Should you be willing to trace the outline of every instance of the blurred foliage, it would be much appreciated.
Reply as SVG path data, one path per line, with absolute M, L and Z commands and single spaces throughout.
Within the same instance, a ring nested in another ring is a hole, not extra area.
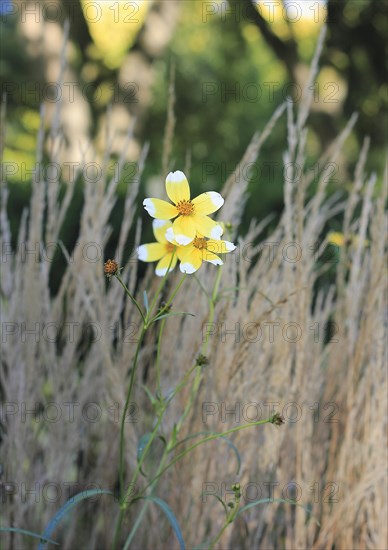
M 287 21 L 283 14 L 294 15 L 278 2 L 273 21 L 260 2 L 256 10 L 248 0 L 202 2 L 195 0 L 176 4 L 177 22 L 168 43 L 157 51 L 149 46 L 149 35 L 159 42 L 163 17 L 164 2 L 131 2 L 137 8 L 135 14 L 123 11 L 123 3 L 101 1 L 103 18 L 94 22 L 83 1 L 61 4 L 62 24 L 66 16 L 70 18 L 70 65 L 81 86 L 86 87 L 92 117 L 91 127 L 96 136 L 115 86 L 122 93 L 114 98 L 116 103 L 123 99 L 125 80 L 120 72 L 124 63 L 130 63 L 136 53 L 153 77 L 151 100 L 143 104 L 122 102 L 122 106 L 138 119 L 136 138 L 139 142 L 150 141 L 150 151 L 144 176 L 146 194 L 152 187 L 152 182 L 163 182 L 162 155 L 171 63 L 175 65 L 176 125 L 170 169 L 183 168 L 190 158 L 190 181 L 195 192 L 219 188 L 239 161 L 253 134 L 263 128 L 276 107 L 289 95 L 298 100 L 298 88 L 291 84 L 306 76 L 321 26 L 328 13 L 328 40 L 321 61 L 322 70 L 315 85 L 316 97 L 310 117 L 311 127 L 308 142 L 308 168 L 316 169 L 316 159 L 344 125 L 352 112 L 359 111 L 360 116 L 354 133 L 347 146 L 347 158 L 336 179 L 346 190 L 347 170 L 353 168 L 364 136 L 371 135 L 371 152 L 368 167 L 382 171 L 386 133 L 387 90 L 384 53 L 386 49 L 387 7 L 386 2 L 358 1 L 302 2 L 303 18 L 293 22 Z M 20 92 L 45 82 L 45 59 L 35 53 L 23 36 L 19 13 L 1 18 L 3 55 L 0 65 L 1 88 L 7 95 L 8 108 L 5 158 L 29 169 L 33 166 L 40 99 L 39 94 Z M 282 193 L 283 185 L 282 154 L 286 146 L 286 126 L 284 118 L 275 128 L 252 172 L 250 187 L 252 198 L 248 203 L 244 225 L 253 217 L 262 217 L 271 212 L 281 213 L 283 203 Z M 29 188 L 20 170 L 12 178 L 11 207 L 18 219 L 22 203 L 27 204 Z M 93 100 L 93 92 L 98 88 L 102 92 L 98 101 Z M 125 194 L 126 184 L 120 184 L 120 194 Z M 270 83 L 277 83 L 272 98 Z

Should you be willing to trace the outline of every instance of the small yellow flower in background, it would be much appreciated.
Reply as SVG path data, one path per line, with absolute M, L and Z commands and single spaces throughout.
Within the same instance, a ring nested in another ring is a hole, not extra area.
M 224 200 L 219 193 L 212 191 L 201 194 L 192 200 L 190 197 L 190 186 L 183 171 L 170 172 L 166 179 L 166 192 L 173 204 L 163 200 L 155 198 L 148 198 L 144 200 L 143 204 L 148 213 L 153 217 L 162 220 L 169 220 L 175 218 L 170 233 L 178 245 L 187 245 L 193 241 L 198 233 L 215 240 L 219 240 L 223 232 L 223 228 L 220 224 L 211 219 L 208 215 L 217 211 L 223 205 Z
M 359 236 L 356 234 L 350 234 L 346 241 L 344 234 L 339 232 L 328 232 L 327 239 L 328 243 L 341 247 L 345 245 L 349 245 L 357 247 L 359 243 Z M 369 240 L 365 238 L 364 246 L 369 246 Z
M 342 233 L 338 232 L 329 232 L 327 236 L 327 241 L 331 244 L 333 244 L 340 247 L 341 246 L 343 246 L 345 241 L 344 236 Z
M 201 266 L 203 261 L 209 262 L 215 265 L 223 265 L 223 262 L 217 254 L 224 254 L 235 250 L 236 246 L 232 243 L 228 241 L 209 239 L 197 235 L 194 239 L 192 243 L 184 247 L 180 247 L 179 258 L 181 260 L 180 269 L 183 273 L 191 274 L 197 271 Z
M 153 220 L 153 231 L 157 242 L 154 243 L 144 244 L 138 247 L 137 251 L 139 259 L 146 262 L 151 262 L 158 261 L 155 271 L 156 275 L 160 276 L 164 276 L 170 266 L 169 272 L 175 268 L 178 257 L 177 252 L 181 247 L 177 243 L 168 241 L 165 236 L 167 230 L 172 228 L 172 223 L 168 220 Z

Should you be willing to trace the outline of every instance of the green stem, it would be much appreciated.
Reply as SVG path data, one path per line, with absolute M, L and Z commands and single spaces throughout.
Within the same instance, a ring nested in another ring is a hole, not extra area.
M 134 382 L 138 358 L 141 346 L 145 335 L 146 330 L 143 326 L 136 349 L 134 360 L 131 373 L 130 381 L 125 404 L 123 414 L 121 419 L 120 434 L 120 470 L 119 468 L 120 476 L 119 475 L 120 483 L 120 495 L 124 494 L 123 493 L 123 487 L 124 483 L 123 480 L 124 474 L 123 469 L 124 459 L 123 461 L 124 449 L 124 437 L 125 419 L 126 413 L 128 409 L 133 386 Z
M 168 405 L 172 400 L 186 384 L 188 379 L 192 373 L 197 367 L 197 363 L 195 363 L 189 370 L 185 375 L 182 381 L 177 385 L 172 393 L 169 397 L 167 403 Z
M 130 482 L 129 487 L 122 501 L 122 506 L 125 510 L 126 506 L 126 500 L 129 492 L 136 482 L 142 466 L 148 451 L 151 446 L 154 439 L 156 435 L 163 418 L 163 415 L 168 405 L 176 395 L 185 385 L 190 375 L 196 366 L 195 364 L 186 374 L 181 383 L 176 386 L 173 393 L 163 407 L 159 414 L 158 422 L 155 426 L 145 447 L 136 469 Z M 168 444 L 164 452 L 171 450 Z M 163 462 L 165 459 L 165 452 L 162 458 Z
M 160 425 L 162 421 L 163 415 L 165 408 L 160 414 L 158 421 L 153 430 L 148 441 L 146 446 L 138 462 L 136 469 L 133 475 L 127 491 L 124 497 L 121 502 L 122 509 L 126 509 L 128 506 L 127 499 L 129 490 L 131 491 L 135 484 L 140 473 L 141 468 L 148 452 L 156 435 Z
M 161 347 L 163 332 L 165 324 L 166 319 L 164 318 L 163 318 L 160 325 L 157 345 L 156 366 L 155 364 L 156 374 L 156 378 L 157 390 L 159 398 L 159 399 L 163 399 L 161 389 L 160 363 Z
M 154 308 L 158 298 L 166 282 L 168 274 L 169 274 L 174 255 L 174 253 L 173 253 L 168 267 L 166 272 L 157 290 L 149 308 L 147 319 L 148 320 Z
M 224 525 L 218 534 L 215 538 L 210 544 L 208 550 L 213 550 L 218 541 L 220 540 L 223 534 L 227 528 L 234 520 L 238 512 L 240 500 L 239 498 L 235 503 L 235 508 L 232 510 L 230 515 L 228 516 Z
M 164 306 L 158 312 L 147 324 L 151 324 L 157 320 L 159 316 L 160 316 L 167 311 L 172 302 L 180 288 L 184 281 L 187 275 L 188 274 L 184 274 L 171 296 Z
M 209 550 L 213 550 L 215 546 L 220 539 L 224 532 L 230 524 L 233 521 L 231 520 L 227 520 L 227 521 L 222 528 L 217 536 L 210 545 L 208 549 Z
M 124 545 L 123 550 L 128 550 L 129 546 L 132 541 L 148 507 L 150 501 L 147 500 L 144 505 L 133 527 L 126 540 Z M 160 470 L 163 467 L 167 457 L 166 452 L 164 454 L 158 468 L 158 474 Z M 148 493 L 151 495 L 153 494 L 156 484 L 156 480 L 152 483 L 150 492 Z
M 118 272 L 115 276 L 122 286 L 130 299 L 138 310 L 142 318 L 144 324 L 146 321 L 146 319 L 140 306 L 136 300 L 132 295 L 127 287 Z
M 135 523 L 132 528 L 126 540 L 124 545 L 123 550 L 127 550 L 132 541 L 132 540 L 135 535 L 137 530 L 140 525 L 145 513 L 146 513 L 147 509 L 148 509 L 149 501 L 146 501 L 143 506 L 142 510 L 141 511 L 137 517 Z
M 133 475 L 129 488 L 121 501 L 120 514 L 116 530 L 115 541 L 113 548 L 116 548 L 117 539 L 127 506 L 126 500 L 128 496 L 128 492 L 135 484 L 140 472 L 143 463 L 149 449 L 156 435 L 162 420 L 164 412 L 168 405 L 180 390 L 185 386 L 190 375 L 196 367 L 195 364 L 186 374 L 180 384 L 177 385 L 172 395 L 171 395 L 161 411 L 158 421 L 153 431 L 138 463 L 136 470 Z M 159 471 L 163 466 L 167 458 L 167 452 L 171 450 L 168 443 L 165 450 L 158 468 L 157 476 L 152 484 L 152 491 L 159 476 Z M 137 520 L 125 544 L 124 549 L 127 549 L 141 521 L 141 517 L 140 520 Z M 150 503 L 147 501 L 144 506 L 141 513 L 143 515 L 147 506 Z
M 202 379 L 202 367 L 198 365 L 197 370 L 191 392 L 189 400 L 186 406 L 182 415 L 177 424 L 177 432 L 178 434 L 193 405 Z M 209 310 L 208 323 L 212 324 L 214 320 L 215 310 L 215 304 L 216 306 L 218 292 L 221 279 L 222 271 L 221 267 L 218 267 L 217 274 L 215 280 L 211 297 L 209 300 Z M 206 341 L 202 343 L 200 353 L 204 355 L 206 354 L 209 342 L 208 334 L 206 334 Z
M 121 420 L 120 431 L 119 463 L 119 492 L 120 504 L 121 506 L 121 501 L 124 491 L 124 438 L 125 420 L 130 401 L 130 399 L 134 383 L 137 364 L 140 350 L 146 330 L 145 326 L 143 326 L 137 345 L 134 358 L 128 390 Z M 124 511 L 120 505 L 120 514 L 116 526 L 113 548 L 115 548 L 118 541 L 119 534 L 124 512 Z
M 180 453 L 172 460 L 167 465 L 162 471 L 157 474 L 144 489 L 143 492 L 149 487 L 162 475 L 172 466 L 187 454 L 199 446 L 207 442 L 220 438 L 247 428 L 265 424 L 269 423 L 273 423 L 273 415 L 267 419 L 241 425 L 230 429 L 226 431 L 213 434 L 206 437 L 192 445 Z

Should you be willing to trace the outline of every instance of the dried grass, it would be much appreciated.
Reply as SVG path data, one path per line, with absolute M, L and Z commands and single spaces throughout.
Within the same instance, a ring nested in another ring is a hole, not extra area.
M 301 488 L 300 503 L 309 504 L 320 526 L 303 509 L 276 502 L 251 509 L 226 531 L 220 548 L 353 549 L 387 547 L 387 387 L 384 330 L 386 319 L 385 241 L 387 181 L 376 188 L 376 176 L 364 174 L 369 141 L 365 140 L 349 195 L 327 196 L 327 177 L 322 176 L 312 200 L 306 199 L 312 173 L 284 182 L 284 212 L 273 234 L 262 237 L 267 223 L 253 220 L 245 237 L 237 234 L 247 195 L 247 181 L 241 177 L 247 166 L 260 156 L 260 148 L 287 109 L 288 143 L 283 162 L 305 166 L 309 97 L 295 114 L 291 105 L 280 107 L 261 134 L 254 136 L 236 172 L 223 186 L 225 201 L 221 219 L 232 223 L 239 248 L 226 262 L 221 290 L 237 286 L 238 290 L 225 292 L 216 309 L 216 327 L 209 346 L 209 364 L 186 433 L 227 429 L 236 424 L 232 414 L 203 419 L 204 403 L 226 404 L 229 410 L 250 403 L 278 402 L 277 410 L 294 401 L 303 413 L 298 422 L 288 422 L 282 427 L 265 426 L 240 432 L 232 439 L 241 453 L 242 469 L 238 478 L 242 486 L 261 487 L 266 498 L 269 482 L 276 482 L 274 497 L 293 481 Z M 95 159 L 105 168 L 98 183 L 85 182 L 84 201 L 76 250 L 61 249 L 69 260 L 56 296 L 49 291 L 50 262 L 45 258 L 49 243 L 57 242 L 75 188 L 69 184 L 64 198 L 59 201 L 59 182 L 33 181 L 30 206 L 21 218 L 17 247 L 2 265 L 1 297 L 3 327 L 16 327 L 18 333 L 3 340 L 1 385 L 4 403 L 14 403 L 18 412 L 4 416 L 2 450 L 4 465 L 3 482 L 18 484 L 13 497 L 7 493 L 2 524 L 41 531 L 69 494 L 66 484 L 76 482 L 70 493 L 95 485 L 112 489 L 117 485 L 118 423 L 114 414 L 104 414 L 98 422 L 85 421 L 80 412 L 87 403 L 96 402 L 104 413 L 115 410 L 114 403 L 123 403 L 135 345 L 122 336 L 139 318 L 116 281 L 105 284 L 102 256 L 97 263 L 85 260 L 85 245 L 96 242 L 103 251 L 111 233 L 109 217 L 114 212 L 119 173 L 107 181 L 108 146 L 104 159 Z M 219 490 L 237 480 L 234 455 L 223 442 L 199 448 L 161 480 L 157 493 L 168 502 L 180 521 L 188 548 L 210 539 L 223 524 L 223 512 L 214 499 L 203 500 L 204 484 L 216 483 Z M 193 362 L 201 345 L 207 316 L 206 297 L 192 276 L 174 302 L 174 309 L 195 313 L 195 317 L 172 317 L 167 321 L 161 359 L 163 391 L 168 392 Z M 103 496 L 96 502 L 83 504 L 54 536 L 66 548 L 110 548 L 116 508 Z M 126 426 L 127 468 L 135 468 L 137 441 L 153 425 L 153 416 L 141 385 L 144 381 L 154 390 L 155 333 L 150 333 L 141 354 L 135 398 L 137 421 Z M 333 265 L 318 260 L 310 246 L 324 242 L 325 228 L 332 217 L 342 213 L 344 238 L 352 237 L 352 244 L 341 248 L 336 281 L 329 287 L 316 285 L 318 278 Z M 147 151 L 144 147 L 136 180 L 128 187 L 116 258 L 122 265 L 130 231 L 136 229 L 136 245 L 141 237 L 137 195 Z M 158 511 L 151 507 L 136 537 L 136 548 L 175 548 L 177 543 Z M 144 289 L 156 289 L 151 270 L 139 283 L 132 254 L 122 272 L 124 281 L 140 298 Z M 50 322 L 63 329 L 58 341 L 21 335 L 22 326 L 31 329 L 38 323 L 40 332 Z M 356 120 L 353 116 L 334 145 L 321 156 L 320 163 L 335 162 Z M 1 246 L 11 242 L 7 209 L 8 183 L 2 182 Z M 56 403 L 63 416 L 56 422 L 21 415 L 23 405 L 53 414 L 49 403 Z M 185 406 L 188 387 L 169 409 L 162 429 L 170 431 Z M 61 148 L 60 113 L 51 139 L 50 161 L 57 161 Z M 292 241 L 301 247 L 302 255 L 298 262 L 285 261 L 281 251 Z M 171 98 L 164 164 L 169 167 L 174 120 Z M 212 265 L 197 274 L 204 288 L 210 289 L 216 272 Z M 288 322 L 301 329 L 301 338 L 293 344 L 281 332 Z M 337 341 L 326 342 L 323 337 L 324 327 L 333 319 L 338 327 Z M 101 331 L 97 341 L 86 343 L 83 328 L 94 322 Z M 59 484 L 63 494 L 53 503 L 43 490 L 46 483 Z M 5 543 L 14 548 L 29 547 L 25 538 L 12 534 Z M 41 162 L 45 135 L 42 122 L 36 161 Z M 280 244 L 273 260 L 269 261 L 267 242 Z M 69 420 L 67 403 L 77 403 L 74 422 Z M 246 327 L 253 331 L 261 327 L 263 336 L 256 342 Z M 278 323 L 272 342 L 269 338 L 269 323 Z M 139 508 L 137 504 L 126 526 L 128 530 Z M 23 256 L 23 247 L 41 252 Z M 327 502 L 331 488 L 338 502 Z M 311 75 L 314 79 L 319 57 L 315 58 Z M 37 500 L 25 492 L 37 488 Z M 73 323 L 74 339 L 65 328 Z M 127 156 L 124 149 L 119 163 L 121 168 Z M 318 342 L 312 328 L 320 327 Z M 171 276 L 172 287 L 179 276 Z

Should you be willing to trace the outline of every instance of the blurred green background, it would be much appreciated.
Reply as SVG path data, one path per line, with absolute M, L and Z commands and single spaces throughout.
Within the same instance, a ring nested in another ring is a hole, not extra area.
M 128 127 L 135 121 L 135 134 L 129 148 L 127 168 L 119 187 L 121 199 L 132 177 L 142 144 L 149 141 L 150 147 L 142 183 L 141 196 L 163 195 L 164 174 L 162 163 L 163 141 L 167 115 L 170 76 L 174 68 L 176 125 L 169 169 L 187 169 L 193 192 L 220 188 L 241 157 L 254 133 L 263 129 L 276 107 L 289 95 L 298 103 L 322 24 L 327 21 L 328 33 L 320 65 L 321 72 L 315 83 L 307 150 L 309 155 L 307 169 L 317 169 L 317 158 L 343 127 L 353 112 L 359 112 L 358 124 L 346 146 L 346 158 L 340 159 L 335 186 L 347 191 L 364 136 L 371 136 L 371 149 L 367 166 L 379 173 L 383 171 L 387 116 L 386 50 L 387 46 L 387 3 L 373 0 L 252 2 L 248 0 L 212 1 L 146 1 L 120 2 L 56 1 L 33 3 L 32 14 L 24 11 L 27 2 L 1 1 L 2 57 L 0 67 L 2 92 L 7 101 L 5 162 L 17 162 L 18 170 L 9 177 L 11 195 L 9 205 L 14 240 L 22 208 L 28 204 L 31 184 L 30 170 L 34 167 L 40 104 L 46 103 L 45 125 L 52 128 L 57 89 L 53 86 L 60 73 L 59 61 L 65 18 L 70 21 L 70 43 L 67 51 L 68 67 L 64 75 L 62 125 L 65 137 L 63 161 L 80 161 L 88 142 L 100 159 L 106 146 L 105 129 L 108 107 L 111 114 L 110 129 L 115 132 L 112 157 L 114 162 L 123 144 Z M 252 217 L 260 218 L 271 212 L 280 214 L 283 204 L 283 185 L 282 156 L 286 146 L 286 124 L 284 119 L 276 126 L 265 146 L 250 181 L 251 197 L 243 221 L 242 234 Z M 65 242 L 75 242 L 82 199 L 82 175 L 62 237 Z M 119 199 L 112 222 L 117 235 L 123 202 Z M 69 174 L 64 171 L 60 177 L 65 188 Z M 48 161 L 50 148 L 49 140 L 45 146 Z

